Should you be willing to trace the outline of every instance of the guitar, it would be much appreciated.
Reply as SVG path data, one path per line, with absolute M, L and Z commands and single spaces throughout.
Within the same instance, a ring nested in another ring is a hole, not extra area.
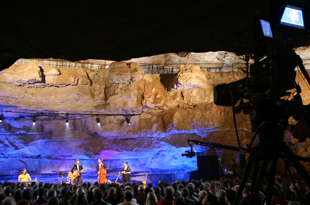
M 23 181 L 18 181 L 18 183 L 20 183 L 24 182 L 29 183 L 36 182 L 37 184 L 37 178 L 36 176 L 35 180 L 31 180 Z
M 115 182 L 116 183 L 119 177 L 120 173 L 119 171 L 116 179 Z
M 76 170 L 76 172 L 75 170 L 73 174 L 70 170 L 70 172 L 68 174 L 71 180 L 73 180 L 77 177 L 80 176 L 81 172 L 82 172 L 88 168 L 85 168 L 80 171 Z
M 147 173 L 145 177 L 145 180 L 141 183 L 143 183 L 144 188 L 146 188 L 147 181 L 146 183 L 147 177 L 149 173 Z

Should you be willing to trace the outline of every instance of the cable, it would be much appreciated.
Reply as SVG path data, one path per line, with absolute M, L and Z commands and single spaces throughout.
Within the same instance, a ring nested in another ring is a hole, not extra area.
M 234 109 L 234 102 L 232 106 L 233 114 L 234 123 L 236 134 L 238 145 L 240 152 L 244 152 L 243 151 L 241 147 L 239 136 L 238 132 L 237 127 L 236 119 Z
M 234 105 L 232 105 L 233 111 L 234 126 L 235 126 L 236 135 L 239 149 L 242 154 L 244 154 L 250 150 L 258 133 L 263 125 L 269 122 L 267 121 L 266 121 L 260 124 L 255 133 L 254 134 L 254 135 L 249 145 L 246 149 L 247 150 L 242 150 L 242 149 L 239 136 L 238 132 L 236 119 L 234 109 Z

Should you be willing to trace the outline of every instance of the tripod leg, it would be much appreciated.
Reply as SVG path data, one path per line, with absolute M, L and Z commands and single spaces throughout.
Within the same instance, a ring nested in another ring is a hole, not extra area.
M 249 175 L 254 161 L 253 156 L 250 155 L 249 158 L 249 160 L 244 173 L 242 179 L 237 193 L 235 197 L 233 205 L 238 205 L 239 203 L 239 201 L 242 195 L 243 190 L 245 186 L 247 179 Z
M 283 158 L 284 163 L 285 161 L 287 171 L 288 171 L 292 182 L 294 182 L 294 178 L 289 168 L 290 166 L 289 162 Z M 303 198 L 303 197 L 299 191 L 297 191 L 298 198 L 299 196 L 302 200 Z M 295 190 L 298 190 L 295 184 L 296 183 L 293 183 Z
M 285 143 L 285 146 L 283 146 L 285 155 L 287 158 L 294 166 L 297 171 L 302 177 L 308 186 L 310 187 L 310 177 L 306 170 L 305 169 L 300 162 L 291 151 L 287 145 Z
M 252 184 L 255 184 L 257 180 L 257 178 L 259 166 L 260 161 L 259 160 L 255 160 L 253 166 L 252 180 Z M 251 188 L 251 193 L 253 193 L 254 187 L 253 185 Z
M 269 178 L 267 189 L 267 194 L 265 198 L 266 200 L 266 204 L 270 204 L 272 196 L 272 191 L 273 189 L 275 176 L 276 172 L 276 168 L 278 160 L 278 157 L 275 157 L 275 159 L 273 161 L 270 169 Z
M 253 193 L 252 191 L 250 199 L 249 204 L 255 204 L 255 202 L 257 199 L 258 194 L 259 190 L 261 187 L 261 182 L 262 182 L 266 172 L 267 167 L 269 163 L 269 160 L 265 159 L 264 159 L 261 171 L 260 170 L 259 176 L 256 183 L 251 185 L 254 186 Z

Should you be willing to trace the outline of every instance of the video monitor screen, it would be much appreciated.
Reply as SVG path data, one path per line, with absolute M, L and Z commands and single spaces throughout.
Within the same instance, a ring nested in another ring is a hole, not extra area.
M 260 22 L 262 30 L 264 37 L 273 38 L 273 35 L 271 27 L 270 22 L 266 21 L 267 20 L 260 19 Z
M 293 6 L 287 5 L 285 8 L 280 21 L 280 24 L 284 25 L 298 28 L 303 29 L 304 29 L 304 25 L 303 12 L 301 8 Z

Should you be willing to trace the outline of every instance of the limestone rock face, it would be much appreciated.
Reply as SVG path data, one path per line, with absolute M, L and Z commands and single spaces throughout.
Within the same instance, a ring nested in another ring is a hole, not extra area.
M 175 80 L 175 81 L 174 89 L 187 89 L 197 87 L 203 87 L 207 86 L 207 76 L 205 70 L 201 69 L 199 65 L 185 65 L 187 66 L 181 65 L 180 70 Z
M 160 107 L 164 105 L 164 101 L 166 97 L 166 94 L 164 90 L 164 87 L 160 81 L 160 78 L 158 77 L 153 77 L 149 74 L 145 74 L 144 77 L 144 84 L 143 103 L 142 101 L 143 107 L 149 108 Z
M 144 86 L 142 81 L 137 81 L 139 82 L 129 83 L 107 84 L 105 88 L 106 100 L 106 105 L 100 108 L 101 109 L 111 110 L 112 113 L 130 113 L 137 112 L 137 113 L 141 112 L 142 106 L 141 101 L 142 103 L 142 95 Z
M 27 86 L 36 83 L 42 82 L 42 73 L 35 61 L 31 61 L 29 64 L 19 65 L 18 66 L 13 64 L 12 66 L 5 70 L 1 72 L 0 73 L 2 82 L 6 82 L 17 85 Z
M 124 62 L 114 62 L 110 64 L 109 69 L 109 81 L 113 83 L 124 83 L 135 82 L 141 80 L 143 77 L 143 73 L 144 73 L 139 67 L 137 63 L 129 63 L 128 65 Z

